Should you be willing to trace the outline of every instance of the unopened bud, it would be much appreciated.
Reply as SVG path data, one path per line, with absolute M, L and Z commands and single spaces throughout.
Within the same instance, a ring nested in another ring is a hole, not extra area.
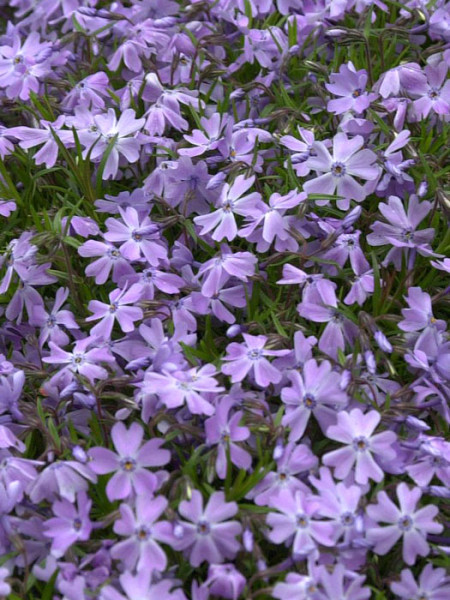
M 428 424 L 421 420 L 411 415 L 408 415 L 405 420 L 405 424 L 411 428 L 417 431 L 426 431 L 430 430 L 430 426 Z
M 350 371 L 346 370 L 345 369 L 342 373 L 340 381 L 339 386 L 341 390 L 345 390 L 348 386 L 350 382 L 352 377 Z
M 86 453 L 82 447 L 77 445 L 72 449 L 72 453 L 75 459 L 79 461 L 79 462 L 86 463 L 88 459 L 88 457 Z
M 250 529 L 246 529 L 243 533 L 243 543 L 244 547 L 247 552 L 252 552 L 254 543 L 253 536 L 253 535 Z
M 392 346 L 384 334 L 380 331 L 376 331 L 374 335 L 374 337 L 380 349 L 384 351 L 384 352 L 391 353 L 393 349 Z

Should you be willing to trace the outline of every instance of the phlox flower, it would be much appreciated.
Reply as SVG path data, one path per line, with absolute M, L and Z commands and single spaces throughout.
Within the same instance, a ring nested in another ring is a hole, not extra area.
M 86 321 L 100 320 L 100 322 L 91 329 L 91 335 L 96 336 L 100 339 L 110 339 L 114 323 L 117 321 L 122 331 L 126 333 L 133 331 L 135 328 L 134 322 L 143 319 L 143 312 L 141 308 L 137 306 L 128 306 L 138 302 L 141 297 L 139 286 L 134 285 L 127 289 L 115 289 L 109 295 L 109 303 L 105 303 L 95 300 L 89 302 L 88 309 L 95 314 L 87 317 Z
M 171 409 L 179 407 L 186 403 L 189 410 L 192 414 L 201 414 L 212 415 L 214 412 L 214 407 L 205 396 L 209 393 L 216 394 L 225 388 L 219 387 L 215 376 L 217 372 L 214 366 L 207 364 L 200 368 L 193 368 L 186 371 L 177 370 L 169 371 L 163 369 L 162 373 L 148 372 L 142 385 L 142 390 L 144 394 L 157 394 L 162 402 L 166 407 Z
M 371 102 L 376 98 L 376 94 L 365 92 L 368 77 L 367 72 L 363 69 L 357 71 L 351 60 L 348 64 L 342 64 L 339 69 L 339 73 L 331 73 L 330 78 L 330 83 L 324 85 L 334 96 L 339 96 L 339 99 L 330 100 L 327 105 L 327 110 L 336 114 L 341 114 L 348 111 L 352 111 L 357 114 L 364 112 L 370 105 Z
M 105 347 L 95 347 L 89 348 L 96 342 L 95 338 L 89 337 L 76 341 L 72 352 L 63 350 L 53 342 L 49 341 L 50 355 L 43 358 L 45 363 L 67 365 L 63 368 L 75 373 L 78 373 L 88 379 L 92 382 L 98 379 L 106 379 L 108 375 L 108 371 L 98 363 L 109 363 L 114 362 L 114 358 Z
M 418 555 L 426 557 L 429 553 L 430 549 L 426 539 L 427 534 L 440 534 L 443 530 L 443 525 L 433 520 L 438 513 L 438 508 L 431 504 L 417 510 L 417 505 L 422 495 L 420 488 L 416 487 L 411 489 L 403 482 L 397 485 L 396 493 L 401 508 L 396 506 L 384 491 L 379 492 L 377 498 L 377 504 L 372 504 L 367 507 L 367 515 L 377 523 L 385 523 L 385 526 L 375 526 L 367 529 L 367 539 L 374 547 L 373 551 L 377 554 L 383 555 L 388 553 L 397 542 L 402 539 L 403 543 L 402 553 L 403 559 L 408 565 L 414 564 Z
M 121 220 L 112 217 L 107 219 L 105 223 L 108 229 L 104 236 L 105 239 L 110 242 L 121 242 L 119 249 L 123 257 L 130 261 L 138 261 L 143 255 L 151 265 L 157 267 L 161 260 L 167 259 L 167 251 L 161 243 L 160 238 L 159 228 L 152 222 L 148 216 L 141 217 L 134 207 L 129 206 L 125 209 L 119 208 Z
M 315 497 L 302 491 L 296 491 L 294 495 L 290 490 L 285 489 L 280 491 L 277 497 L 271 500 L 271 506 L 275 508 L 280 512 L 272 512 L 267 515 L 266 522 L 272 529 L 268 535 L 269 540 L 277 544 L 288 541 L 292 543 L 292 552 L 296 555 L 306 556 L 316 549 L 318 544 L 329 546 L 334 546 L 334 525 L 329 521 L 320 520 L 319 512 L 320 501 Z
M 191 499 L 182 501 L 179 506 L 179 514 L 186 519 L 175 525 L 174 534 L 178 539 L 177 548 L 188 552 L 191 565 L 196 568 L 205 561 L 209 563 L 222 563 L 226 559 L 233 559 L 239 549 L 240 545 L 236 538 L 242 531 L 242 526 L 238 521 L 228 520 L 237 513 L 238 509 L 236 502 L 226 502 L 224 492 L 213 492 L 207 504 L 203 509 L 203 501 L 201 493 L 197 490 L 193 490 Z
M 420 600 L 425 598 L 428 600 L 447 600 L 450 594 L 450 581 L 445 569 L 441 568 L 434 569 L 431 564 L 426 564 L 419 576 L 417 583 L 410 569 L 405 569 L 400 572 L 400 580 L 393 582 L 390 586 L 393 593 L 397 596 L 406 600 Z
M 331 195 L 336 194 L 342 198 L 337 203 L 338 207 L 347 211 L 351 199 L 361 202 L 367 195 L 364 186 L 357 182 L 355 178 L 371 181 L 376 179 L 379 174 L 379 169 L 375 164 L 377 157 L 370 149 L 362 149 L 364 142 L 363 137 L 358 135 L 350 139 L 343 133 L 337 133 L 333 139 L 333 151 L 331 155 L 323 142 L 315 142 L 313 146 L 314 155 L 310 155 L 306 163 L 307 167 L 321 174 L 317 178 L 307 181 L 304 185 L 304 191 L 308 194 L 322 194 Z
M 239 425 L 243 415 L 243 411 L 237 411 L 232 416 L 228 415 L 235 401 L 230 397 L 225 397 L 217 404 L 215 414 L 205 421 L 206 444 L 217 445 L 217 456 L 215 464 L 217 474 L 219 478 L 225 479 L 227 470 L 227 451 L 229 451 L 231 463 L 242 469 L 248 470 L 250 468 L 252 461 L 251 455 L 239 445 L 235 442 L 242 442 L 246 440 L 250 437 L 250 431 L 247 427 Z
M 360 409 L 356 408 L 348 412 L 342 411 L 337 414 L 337 424 L 329 427 L 326 431 L 326 437 L 346 444 L 345 447 L 325 454 L 322 459 L 324 464 L 335 468 L 334 475 L 340 479 L 345 479 L 354 468 L 354 475 L 356 483 L 366 485 L 370 478 L 378 482 L 382 480 L 384 476 L 383 471 L 375 460 L 373 455 L 387 461 L 395 459 L 396 453 L 392 446 L 396 440 L 395 432 L 388 431 L 372 434 L 382 418 L 378 411 L 370 411 L 364 414 Z
M 222 359 L 228 363 L 223 365 L 221 370 L 225 374 L 230 376 L 233 383 L 241 381 L 251 372 L 254 376 L 257 386 L 266 387 L 271 383 L 278 383 L 282 377 L 282 373 L 267 360 L 266 356 L 282 356 L 288 354 L 290 350 L 271 350 L 264 348 L 268 339 L 264 336 L 254 336 L 247 334 L 243 334 L 244 340 L 243 344 L 233 342 L 227 346 L 227 355 Z
M 238 230 L 235 218 L 235 214 L 245 216 L 254 213 L 262 203 L 260 194 L 256 192 L 244 195 L 254 183 L 255 177 L 246 178 L 245 176 L 239 175 L 231 185 L 225 184 L 222 188 L 220 196 L 217 202 L 217 210 L 212 213 L 195 217 L 194 222 L 202 228 L 200 235 L 204 235 L 211 232 L 212 239 L 219 241 L 226 239 L 231 242 L 237 235 Z
M 145 118 L 136 119 L 134 109 L 126 109 L 117 120 L 115 110 L 111 108 L 106 113 L 94 116 L 96 130 L 83 130 L 79 132 L 79 141 L 85 147 L 84 156 L 90 155 L 90 159 L 97 162 L 101 160 L 107 151 L 109 152 L 102 175 L 103 179 L 115 178 L 119 168 L 119 159 L 122 155 L 130 164 L 139 160 L 139 154 L 141 143 L 134 135 L 144 126 Z
M 136 500 L 136 506 L 134 511 L 129 504 L 123 503 L 120 507 L 120 518 L 114 522 L 114 532 L 127 538 L 118 542 L 111 548 L 111 554 L 114 559 L 121 560 L 127 569 L 154 569 L 158 571 L 165 571 L 167 564 L 167 557 L 159 542 L 171 543 L 172 537 L 172 525 L 167 521 L 159 521 L 160 517 L 167 507 L 168 503 L 161 495 L 150 500 L 147 495 L 139 495 Z
M 80 492 L 77 497 L 77 509 L 72 503 L 65 499 L 54 502 L 52 509 L 55 517 L 49 519 L 44 523 L 45 528 L 44 535 L 52 539 L 51 551 L 54 556 L 58 558 L 62 556 L 72 545 L 78 541 L 85 541 L 89 539 L 92 529 L 92 524 L 89 518 L 89 514 L 92 504 L 92 500 L 88 499 L 86 492 Z
M 99 600 L 186 600 L 186 597 L 182 591 L 176 588 L 172 579 L 166 579 L 153 583 L 152 580 L 152 568 L 140 569 L 135 575 L 128 571 L 119 576 L 120 585 L 124 593 L 118 592 L 116 588 L 110 585 L 103 587 L 100 593 Z
M 133 491 L 137 494 L 152 495 L 158 484 L 157 476 L 148 470 L 148 467 L 154 467 L 166 464 L 170 461 L 170 451 L 161 448 L 165 440 L 154 438 L 142 444 L 144 433 L 142 426 L 135 422 L 127 429 L 123 422 L 118 422 L 111 428 L 111 436 L 116 452 L 102 447 L 91 448 L 88 452 L 90 469 L 97 474 L 115 473 L 108 482 L 106 492 L 110 500 L 129 498 Z
M 290 372 L 288 376 L 293 386 L 283 388 L 281 392 L 281 398 L 286 407 L 286 412 L 281 423 L 290 428 L 289 441 L 297 441 L 302 437 L 312 414 L 318 418 L 320 423 L 323 418 L 325 421 L 330 407 L 344 407 L 347 402 L 347 395 L 340 387 L 341 375 L 331 369 L 331 365 L 327 360 L 319 364 L 314 358 L 306 361 L 302 373 L 295 371 Z

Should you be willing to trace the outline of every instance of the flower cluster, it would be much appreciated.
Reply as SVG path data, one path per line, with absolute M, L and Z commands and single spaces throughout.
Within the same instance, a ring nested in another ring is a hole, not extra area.
M 192 0 L 13 0 L 0 7 L 0 597 L 63 600 L 211 600 L 215 599 L 344 600 L 386 599 L 443 600 L 450 596 L 449 553 L 450 442 L 446 441 L 450 420 L 449 247 L 450 1 L 422 0 Z

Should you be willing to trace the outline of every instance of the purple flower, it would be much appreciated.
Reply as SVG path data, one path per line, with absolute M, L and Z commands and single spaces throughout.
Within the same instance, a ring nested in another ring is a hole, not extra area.
M 332 573 L 325 565 L 320 566 L 320 582 L 324 592 L 317 593 L 317 600 L 334 600 L 338 598 L 341 600 L 367 600 L 371 595 L 371 589 L 368 587 L 361 587 L 365 580 L 365 576 L 358 575 L 355 573 L 350 573 L 343 564 L 338 564 L 334 566 Z
M 295 597 L 295 600 L 316 600 L 318 589 L 318 577 L 314 577 L 307 575 L 301 575 L 297 573 L 288 573 L 284 582 L 278 582 L 274 587 L 272 593 L 273 597 L 279 600 L 291 600 Z
M 233 559 L 241 546 L 235 537 L 241 534 L 242 528 L 238 521 L 228 520 L 237 513 L 238 509 L 236 502 L 226 502 L 224 492 L 213 492 L 205 508 L 203 508 L 203 501 L 201 493 L 197 490 L 193 490 L 191 500 L 180 502 L 179 513 L 188 521 L 181 521 L 175 526 L 174 533 L 178 540 L 176 548 L 183 550 L 189 550 L 189 558 L 192 566 L 197 567 L 205 561 L 209 563 L 221 563 L 226 559 Z
M 406 298 L 409 308 L 401 310 L 404 319 L 398 323 L 398 327 L 403 331 L 410 332 L 420 331 L 428 327 L 434 327 L 441 331 L 446 330 L 446 325 L 445 321 L 434 318 L 433 313 L 431 297 L 419 287 L 410 287 Z
M 88 499 L 85 492 L 80 492 L 77 497 L 77 509 L 72 503 L 65 499 L 54 502 L 52 509 L 55 516 L 45 522 L 45 530 L 44 535 L 52 539 L 51 551 L 54 556 L 60 558 L 76 541 L 85 541 L 89 539 L 92 529 L 92 524 L 89 518 L 89 513 L 92 505 L 92 501 Z
M 233 253 L 224 243 L 221 247 L 221 254 L 217 257 L 211 259 L 203 263 L 199 270 L 198 274 L 203 277 L 201 293 L 209 298 L 218 293 L 232 276 L 242 281 L 247 282 L 249 277 L 255 273 L 255 267 L 257 262 L 257 258 L 249 252 L 239 252 Z
M 332 520 L 335 527 L 335 541 L 338 541 L 342 536 L 344 545 L 350 543 L 359 536 L 358 531 L 358 525 L 361 519 L 358 509 L 362 493 L 360 487 L 356 485 L 351 485 L 347 487 L 344 483 L 335 484 L 331 477 L 324 476 L 323 472 L 326 468 L 322 467 L 321 471 L 322 477 L 329 484 L 322 487 L 311 477 L 311 481 L 319 489 L 321 501 L 320 510 L 320 514 L 325 517 Z M 332 481 L 330 486 L 328 479 Z
M 31 32 L 23 43 L 16 29 L 5 45 L 0 46 L 0 87 L 6 88 L 6 96 L 11 99 L 18 98 L 25 101 L 29 99 L 30 91 L 37 93 L 39 89 L 39 78 L 43 78 L 51 73 L 51 68 L 47 59 L 51 53 L 50 42 L 41 43 L 39 35 L 36 31 Z
M 127 289 L 115 289 L 109 295 L 109 304 L 94 300 L 89 302 L 88 309 L 95 314 L 88 317 L 85 321 L 102 320 L 92 328 L 90 332 L 92 336 L 97 336 L 101 339 L 110 339 L 114 323 L 116 319 L 121 329 L 125 333 L 132 332 L 135 328 L 134 322 L 143 319 L 143 313 L 142 309 L 136 306 L 127 306 L 135 303 L 139 300 L 141 295 L 139 286 L 134 285 Z
M 384 527 L 372 527 L 367 530 L 367 540 L 374 545 L 374 553 L 382 555 L 386 554 L 399 540 L 403 538 L 403 560 L 409 565 L 414 564 L 418 556 L 428 556 L 430 549 L 426 539 L 427 534 L 438 534 L 442 532 L 443 526 L 433 520 L 438 513 L 438 508 L 430 504 L 416 511 L 416 507 L 422 495 L 420 488 L 416 487 L 409 489 L 407 485 L 403 482 L 397 485 L 396 493 L 400 504 L 400 509 L 393 503 L 384 491 L 379 492 L 377 496 L 378 503 L 367 506 L 367 513 L 373 521 L 389 524 Z
M 315 142 L 313 146 L 314 154 L 309 157 L 306 163 L 307 167 L 322 174 L 315 179 L 308 181 L 304 184 L 304 191 L 308 194 L 321 194 L 332 195 L 336 193 L 343 199 L 338 201 L 338 207 L 347 211 L 351 199 L 361 202 L 367 195 L 363 186 L 356 181 L 354 177 L 366 180 L 374 180 L 378 177 L 379 169 L 375 164 L 376 156 L 371 150 L 365 149 L 361 150 L 364 144 L 364 140 L 360 135 L 350 139 L 343 133 L 338 133 L 333 139 L 333 155 L 331 155 L 323 142 Z
M 144 393 L 157 394 L 160 398 L 164 405 L 171 409 L 179 407 L 186 403 L 189 410 L 192 414 L 201 414 L 212 415 L 214 412 L 214 408 L 204 395 L 209 394 L 215 394 L 225 389 L 219 386 L 214 376 L 218 373 L 213 365 L 205 365 L 199 369 L 195 367 L 186 371 L 164 371 L 161 373 L 150 372 L 146 374 L 142 387 Z
M 52 122 L 41 120 L 42 129 L 26 127 L 14 127 L 7 132 L 20 140 L 19 146 L 24 149 L 28 149 L 43 144 L 42 148 L 34 155 L 34 160 L 37 165 L 44 164 L 48 168 L 53 167 L 56 162 L 58 154 L 58 145 L 55 139 L 54 134 L 60 139 L 63 144 L 67 146 L 73 142 L 73 132 L 61 129 L 65 123 L 65 118 L 62 114 L 56 121 Z
M 252 460 L 250 454 L 236 443 L 244 441 L 250 437 L 250 432 L 248 427 L 238 425 L 242 419 L 243 415 L 242 411 L 235 412 L 230 418 L 229 413 L 235 401 L 230 397 L 225 397 L 220 401 L 216 407 L 216 414 L 205 421 L 206 444 L 217 444 L 217 456 L 215 465 L 217 474 L 221 479 L 225 479 L 227 470 L 227 451 L 229 451 L 231 462 L 239 468 L 247 470 L 250 468 Z
M 103 587 L 100 593 L 100 600 L 144 600 L 183 600 L 187 599 L 181 590 L 174 590 L 174 581 L 170 579 L 163 580 L 156 583 L 152 583 L 152 568 L 146 568 L 139 571 L 134 575 L 130 572 L 126 572 L 120 575 L 119 579 L 121 587 L 125 595 L 119 592 L 113 587 L 109 585 Z
M 420 67 L 417 63 L 406 63 L 397 67 L 387 70 L 376 84 L 375 88 L 383 98 L 387 98 L 390 96 L 399 96 L 402 89 L 408 91 L 416 87 L 420 87 L 426 82 L 426 78 Z
M 268 473 L 253 489 L 249 495 L 254 498 L 255 505 L 267 505 L 278 496 L 279 490 L 288 489 L 294 495 L 297 490 L 308 491 L 307 487 L 298 476 L 302 473 L 307 473 L 317 467 L 318 463 L 318 458 L 314 455 L 309 447 L 303 444 L 296 444 L 290 441 L 285 447 L 281 447 L 281 456 L 277 461 L 277 469 Z
M 417 227 L 430 211 L 432 207 L 432 203 L 427 201 L 419 202 L 417 195 L 412 195 L 409 201 L 407 213 L 401 199 L 395 196 L 389 198 L 388 204 L 380 203 L 378 207 L 388 223 L 376 221 L 371 227 L 373 233 L 367 236 L 368 243 L 374 246 L 390 244 L 395 247 L 387 253 L 383 265 L 392 261 L 398 271 L 401 267 L 402 252 L 409 250 L 415 250 L 426 257 L 433 254 L 430 243 L 434 236 L 434 228 L 428 228 L 417 231 Z
M 336 285 L 335 283 L 326 279 L 319 279 L 314 286 L 308 287 L 303 296 L 303 300 L 298 306 L 298 311 L 301 316 L 314 322 L 326 322 L 327 325 L 323 331 L 318 344 L 320 350 L 325 353 L 336 359 L 338 355 L 337 349 L 344 350 L 346 340 L 351 345 L 358 332 L 357 327 L 348 319 L 341 314 L 337 308 Z
M 39 341 L 41 348 L 48 339 L 58 345 L 63 346 L 69 343 L 69 338 L 66 333 L 62 330 L 60 326 L 64 326 L 68 329 L 79 329 L 79 325 L 75 321 L 73 313 L 68 310 L 60 310 L 64 303 L 68 299 L 69 291 L 67 288 L 59 288 L 56 293 L 53 308 L 49 314 L 43 306 L 35 306 L 30 317 L 30 323 L 37 326 L 41 327 L 41 332 L 39 337 Z
M 230 376 L 233 383 L 241 381 L 251 372 L 254 376 L 257 386 L 266 387 L 272 383 L 278 383 L 282 377 L 282 373 L 267 360 L 266 356 L 284 356 L 290 352 L 287 350 L 270 350 L 265 348 L 267 337 L 262 335 L 254 336 L 247 334 L 243 334 L 244 340 L 243 344 L 233 342 L 227 346 L 227 355 L 222 359 L 229 362 L 222 366 L 222 372 Z
M 154 438 L 142 444 L 144 433 L 142 426 L 135 422 L 127 429 L 123 422 L 118 422 L 111 428 L 111 436 L 117 453 L 105 448 L 99 447 L 91 448 L 88 452 L 90 460 L 89 465 L 94 473 L 101 474 L 114 473 L 113 477 L 108 481 L 106 492 L 110 500 L 129 498 L 133 491 L 137 494 L 147 494 L 151 496 L 157 487 L 158 481 L 156 475 L 149 471 L 148 467 L 162 466 L 170 461 L 170 451 L 161 448 L 165 440 Z
M 50 356 L 45 357 L 42 359 L 45 363 L 68 365 L 64 368 L 74 373 L 78 373 L 93 382 L 97 379 L 106 379 L 108 375 L 107 370 L 99 365 L 100 362 L 109 363 L 114 362 L 114 358 L 105 347 L 95 347 L 90 349 L 88 348 L 96 342 L 95 338 L 87 337 L 75 342 L 73 352 L 64 351 L 52 342 L 48 342 L 51 352 Z
M 444 60 L 435 66 L 427 65 L 424 69 L 428 81 L 418 88 L 413 89 L 413 96 L 421 96 L 412 103 L 412 111 L 418 120 L 426 119 L 431 111 L 440 116 L 450 115 L 450 82 L 447 77 L 448 66 Z
M 135 274 L 134 270 L 126 259 L 122 256 L 120 251 L 112 244 L 94 240 L 88 240 L 78 248 L 78 253 L 83 257 L 93 257 L 98 256 L 101 257 L 88 265 L 85 272 L 88 277 L 95 277 L 95 284 L 104 284 L 108 279 L 112 269 L 112 279 L 116 284 L 121 278 L 125 279 Z
M 406 600 L 426 598 L 428 600 L 446 600 L 450 594 L 450 582 L 447 574 L 444 568 L 433 569 L 432 564 L 427 564 L 422 571 L 420 575 L 417 583 L 412 572 L 408 569 L 401 570 L 400 581 L 393 582 L 390 586 L 393 593 L 397 596 Z
M 231 242 L 237 235 L 237 226 L 234 214 L 245 216 L 253 213 L 262 203 L 260 194 L 256 192 L 244 195 L 254 183 L 255 177 L 246 178 L 240 174 L 235 180 L 232 185 L 226 184 L 223 187 L 219 198 L 217 202 L 218 209 L 212 213 L 195 217 L 194 222 L 202 228 L 200 235 L 204 235 L 213 231 L 211 236 L 213 240 L 220 241 L 226 239 Z
M 271 506 L 277 509 L 278 513 L 273 512 L 269 513 L 266 519 L 267 524 L 272 528 L 268 535 L 269 540 L 277 544 L 289 541 L 292 545 L 292 551 L 295 555 L 304 556 L 315 550 L 318 544 L 329 546 L 334 546 L 334 525 L 328 521 L 322 521 L 318 515 L 320 507 L 320 501 L 312 495 L 298 490 L 294 495 L 290 490 L 284 489 L 279 492 L 278 496 L 271 501 Z
M 298 176 L 305 176 L 309 174 L 310 168 L 307 164 L 307 160 L 311 154 L 315 140 L 314 137 L 314 133 L 304 128 L 298 127 L 298 131 L 302 141 L 290 135 L 280 137 L 280 143 L 294 153 L 291 156 L 293 167 Z
M 209 585 L 210 593 L 217 596 L 231 600 L 238 600 L 246 585 L 246 578 L 237 570 L 233 564 L 226 564 L 222 565 L 211 565 L 208 570 L 208 576 L 205 585 Z
M 286 413 L 282 420 L 282 424 L 290 428 L 289 441 L 298 441 L 303 435 L 312 413 L 320 420 L 326 421 L 329 410 L 326 406 L 335 407 L 344 407 L 347 402 L 347 395 L 340 387 L 341 376 L 331 369 L 331 364 L 327 361 L 323 361 L 320 365 L 315 359 L 310 359 L 305 363 L 302 374 L 296 371 L 291 372 L 289 376 L 292 386 L 283 388 L 281 392 L 281 398 L 286 407 Z
M 192 157 L 199 156 L 207 151 L 214 150 L 218 147 L 219 143 L 223 137 L 223 131 L 227 123 L 226 115 L 222 115 L 216 112 L 212 114 L 209 118 L 205 117 L 201 117 L 200 121 L 203 131 L 198 129 L 194 129 L 191 135 L 184 135 L 184 139 L 194 146 L 193 148 L 180 148 L 178 151 L 179 155 Z
M 172 533 L 172 525 L 167 521 L 158 521 L 168 504 L 166 499 L 160 496 L 150 499 L 145 495 L 139 495 L 136 500 L 135 513 L 128 504 L 121 504 L 120 509 L 121 518 L 114 522 L 114 531 L 118 534 L 128 538 L 115 544 L 111 550 L 112 557 L 117 560 L 121 560 L 125 567 L 131 570 L 135 568 L 139 571 L 145 569 L 154 569 L 158 571 L 165 571 L 167 564 L 167 557 L 158 542 L 170 543 L 173 538 Z
M 65 97 L 62 104 L 66 109 L 73 109 L 79 105 L 89 108 L 102 108 L 106 105 L 103 97 L 107 97 L 108 77 L 103 71 L 98 71 L 86 77 L 77 83 L 74 87 Z
M 123 257 L 130 261 L 138 261 L 143 255 L 151 265 L 157 267 L 161 260 L 167 259 L 167 251 L 159 241 L 160 236 L 158 227 L 152 222 L 148 216 L 141 218 L 138 212 L 132 207 L 128 207 L 124 210 L 119 208 L 122 221 L 114 218 L 107 218 L 106 223 L 108 230 L 104 236 L 107 241 L 114 242 L 121 242 L 120 251 Z
M 342 411 L 337 414 L 337 424 L 329 427 L 326 432 L 327 437 L 345 444 L 345 447 L 328 453 L 323 456 L 323 464 L 334 467 L 334 473 L 337 478 L 344 479 L 348 476 L 352 469 L 355 468 L 354 476 L 356 483 L 366 485 L 370 478 L 379 483 L 384 477 L 383 471 L 374 459 L 373 455 L 387 461 L 395 459 L 396 453 L 392 446 L 396 440 L 396 434 L 390 431 L 386 431 L 373 435 L 374 431 L 381 419 L 380 413 L 376 411 L 370 411 L 364 414 L 360 409 L 356 408 L 348 412 Z
M 17 209 L 17 206 L 15 202 L 10 200 L 0 200 L 0 216 L 2 216 L 8 218 L 11 214 L 13 212 Z
M 76 495 L 80 492 L 87 492 L 88 488 L 88 481 L 95 483 L 97 482 L 97 477 L 88 466 L 82 464 L 76 461 L 66 460 L 54 462 L 40 472 L 27 491 L 32 502 L 38 503 L 45 499 L 52 501 L 59 497 L 63 498 L 70 503 L 74 502 Z
M 371 102 L 376 98 L 376 94 L 365 92 L 368 77 L 367 73 L 364 69 L 356 71 L 355 67 L 351 61 L 347 64 L 342 64 L 339 69 L 339 73 L 331 73 L 330 78 L 330 83 L 325 85 L 328 91 L 341 98 L 334 100 L 330 100 L 327 105 L 327 110 L 336 114 L 341 114 L 348 111 L 352 111 L 357 114 L 364 112 L 370 105 Z
M 100 161 L 108 149 L 109 154 L 107 158 L 102 175 L 102 179 L 115 178 L 118 172 L 120 156 L 124 156 L 127 161 L 131 163 L 136 162 L 139 158 L 141 142 L 135 136 L 130 137 L 143 127 L 145 119 L 135 119 L 135 110 L 127 109 L 117 118 L 114 109 L 109 108 L 106 114 L 95 115 L 94 119 L 96 131 L 80 131 L 79 136 L 80 142 L 85 148 L 84 156 L 89 155 L 91 160 Z

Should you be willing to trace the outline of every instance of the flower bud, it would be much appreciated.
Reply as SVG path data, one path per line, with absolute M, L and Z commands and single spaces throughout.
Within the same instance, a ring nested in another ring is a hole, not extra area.
M 384 351 L 384 352 L 391 353 L 393 349 L 392 346 L 386 337 L 382 332 L 378 330 L 378 331 L 375 332 L 374 337 L 380 349 Z

